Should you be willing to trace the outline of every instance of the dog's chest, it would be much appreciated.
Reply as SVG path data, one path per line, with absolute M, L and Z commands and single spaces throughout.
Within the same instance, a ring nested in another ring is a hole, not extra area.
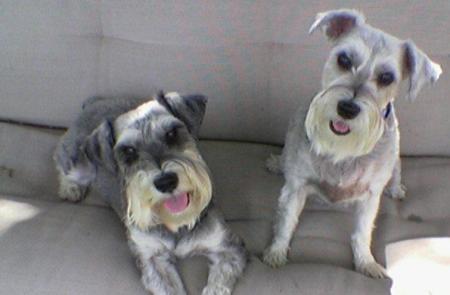
M 317 170 L 319 179 L 317 183 L 321 194 L 331 202 L 334 203 L 365 197 L 369 191 L 371 183 L 377 176 L 377 165 L 373 164 L 362 165 L 342 166 L 330 165 L 320 165 Z

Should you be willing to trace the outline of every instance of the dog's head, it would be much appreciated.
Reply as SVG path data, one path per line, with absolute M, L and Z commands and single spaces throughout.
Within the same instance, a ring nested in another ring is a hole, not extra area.
M 424 85 L 435 83 L 442 71 L 440 66 L 432 61 L 410 41 L 404 41 L 372 27 L 365 23 L 365 17 L 355 10 L 335 10 L 318 14 L 310 29 L 310 33 L 321 28 L 333 45 L 331 52 L 323 70 L 322 83 L 322 89 L 315 97 L 310 106 L 305 123 L 308 136 L 312 142 L 313 149 L 319 154 L 330 155 L 336 162 L 349 157 L 358 157 L 369 153 L 383 134 L 385 125 L 384 121 L 390 110 L 392 102 L 397 95 L 402 81 L 407 81 L 407 95 L 409 99 L 413 100 Z
M 183 226 L 192 227 L 211 200 L 212 192 L 212 186 L 208 169 L 197 148 L 196 139 L 204 115 L 207 100 L 204 96 L 198 95 L 181 96 L 175 92 L 159 95 L 155 98 L 120 116 L 114 122 L 104 121 L 88 138 L 86 144 L 86 152 L 89 158 L 117 174 L 123 183 L 127 209 L 125 218 L 127 223 L 145 230 L 161 223 L 174 232 Z

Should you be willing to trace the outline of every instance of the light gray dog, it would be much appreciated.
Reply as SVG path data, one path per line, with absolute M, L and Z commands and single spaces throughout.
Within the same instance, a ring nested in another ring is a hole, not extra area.
M 397 120 L 393 104 L 402 80 L 407 80 L 408 98 L 414 99 L 423 85 L 434 83 L 442 72 L 440 66 L 432 61 L 410 41 L 403 41 L 366 24 L 363 15 L 353 10 L 336 10 L 318 14 L 310 30 L 322 29 L 333 45 L 331 52 L 323 70 L 322 89 L 312 100 L 308 110 L 300 109 L 291 122 L 281 158 L 273 155 L 266 164 L 270 170 L 284 173 L 285 183 L 281 191 L 272 244 L 264 251 L 264 261 L 275 268 L 286 263 L 289 244 L 308 195 L 314 195 L 331 204 L 356 204 L 355 226 L 351 239 L 355 266 L 357 270 L 369 276 L 378 278 L 386 276 L 384 268 L 375 261 L 370 249 L 372 231 L 383 191 L 395 199 L 402 199 L 405 194 L 400 175 L 399 136 Z
M 212 186 L 208 169 L 197 148 L 196 138 L 205 112 L 206 98 L 200 95 L 181 96 L 176 93 L 159 94 L 152 100 L 128 99 L 112 99 L 92 98 L 84 103 L 82 113 L 61 139 L 54 156 L 59 174 L 61 198 L 77 202 L 85 197 L 87 187 L 92 186 L 100 192 L 123 219 L 127 229 L 130 246 L 137 259 L 142 272 L 142 281 L 146 289 L 155 294 L 187 294 L 176 268 L 175 259 L 193 255 L 206 255 L 211 262 L 207 284 L 202 294 L 230 294 L 237 279 L 241 275 L 246 264 L 246 253 L 242 241 L 228 229 L 220 213 L 212 204 Z

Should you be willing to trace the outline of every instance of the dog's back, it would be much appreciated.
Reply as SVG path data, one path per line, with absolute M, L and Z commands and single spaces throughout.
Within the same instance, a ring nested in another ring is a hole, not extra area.
M 116 197 L 110 194 L 116 191 L 115 195 L 119 195 L 118 189 L 121 188 L 112 181 L 106 181 L 109 177 L 103 177 L 104 171 L 100 171 L 92 166 L 84 153 L 80 153 L 80 149 L 84 143 L 85 139 L 105 120 L 113 121 L 122 114 L 136 107 L 149 99 L 147 98 L 113 98 L 94 97 L 86 99 L 83 104 L 80 113 L 64 135 L 60 140 L 54 154 L 54 158 L 59 175 L 65 175 L 69 177 L 61 179 L 60 194 L 64 198 L 74 201 L 79 201 L 85 196 L 88 183 L 95 177 L 100 178 L 94 184 L 103 196 L 107 196 L 112 200 L 108 200 L 116 211 L 120 207 Z

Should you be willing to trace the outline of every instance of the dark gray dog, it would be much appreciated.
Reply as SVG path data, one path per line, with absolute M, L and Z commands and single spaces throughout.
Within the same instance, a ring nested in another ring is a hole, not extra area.
M 197 148 L 196 138 L 205 112 L 206 98 L 200 95 L 182 96 L 176 93 L 159 94 L 152 100 L 128 99 L 112 99 L 92 98 L 84 103 L 82 113 L 61 139 L 54 156 L 60 180 L 60 198 L 78 202 L 83 199 L 89 186 L 99 190 L 124 221 L 128 232 L 129 243 L 142 271 L 142 281 L 146 289 L 156 294 L 187 294 L 174 264 L 175 259 L 193 255 L 206 255 L 211 262 L 207 285 L 203 290 L 203 294 L 231 294 L 234 284 L 246 265 L 246 253 L 242 241 L 228 229 L 221 214 L 212 206 L 212 186 L 208 169 Z
M 271 266 L 279 266 L 286 263 L 289 244 L 307 196 L 317 196 L 331 204 L 356 204 L 355 227 L 351 240 L 356 270 L 373 277 L 385 277 L 385 269 L 376 262 L 370 250 L 372 230 L 383 190 L 394 199 L 404 198 L 405 192 L 401 183 L 399 149 L 399 133 L 397 120 L 393 104 L 402 81 L 407 81 L 408 98 L 413 99 L 424 85 L 431 84 L 437 80 L 443 70 L 410 41 L 401 40 L 367 24 L 363 15 L 355 10 L 335 10 L 318 14 L 309 33 L 321 28 L 333 45 L 322 74 L 322 89 L 313 99 L 308 109 L 300 109 L 291 122 L 282 156 L 269 159 L 268 168 L 273 171 L 283 172 L 286 181 L 281 193 L 272 244 L 264 252 L 264 261 Z

